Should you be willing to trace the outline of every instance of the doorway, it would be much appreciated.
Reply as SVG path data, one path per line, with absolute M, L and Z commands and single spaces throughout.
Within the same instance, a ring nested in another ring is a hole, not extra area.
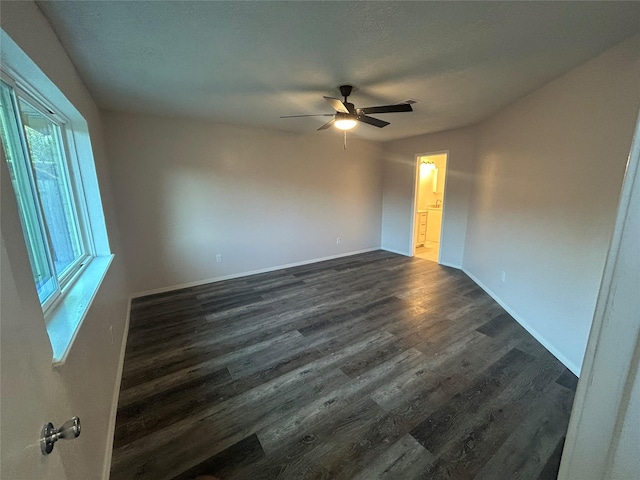
M 414 202 L 412 242 L 413 246 L 413 255 L 426 260 L 439 263 L 440 259 L 445 185 L 447 169 L 448 151 L 416 156 L 416 164 Z

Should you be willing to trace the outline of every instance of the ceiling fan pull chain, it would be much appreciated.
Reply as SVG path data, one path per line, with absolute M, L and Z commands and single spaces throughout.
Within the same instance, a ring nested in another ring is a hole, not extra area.
M 347 148 L 347 130 L 344 130 L 344 149 L 346 152 Z

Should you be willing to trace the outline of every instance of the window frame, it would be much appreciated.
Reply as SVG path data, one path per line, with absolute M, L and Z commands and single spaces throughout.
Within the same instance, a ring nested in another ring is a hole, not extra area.
M 94 239 L 91 231 L 85 190 L 82 182 L 80 166 L 74 139 L 73 130 L 68 119 L 36 91 L 2 69 L 0 73 L 0 79 L 11 88 L 11 103 L 16 122 L 22 154 L 28 165 L 21 166 L 26 172 L 29 185 L 29 193 L 35 206 L 35 216 L 44 240 L 48 265 L 55 277 L 55 291 L 44 300 L 40 302 L 46 321 L 90 263 L 97 256 Z M 80 243 L 82 254 L 63 270 L 59 272 L 54 265 L 53 245 L 44 215 L 40 193 L 38 189 L 19 103 L 20 98 L 28 104 L 56 126 L 57 141 L 60 147 L 61 162 L 68 187 L 74 227 L 77 232 Z

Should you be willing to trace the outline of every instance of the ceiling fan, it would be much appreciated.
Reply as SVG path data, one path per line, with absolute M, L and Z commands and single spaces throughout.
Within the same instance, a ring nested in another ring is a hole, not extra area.
M 334 117 L 317 130 L 325 130 L 332 126 L 332 125 L 341 130 L 348 130 L 356 126 L 357 122 L 365 123 L 380 128 L 386 127 L 390 123 L 367 115 L 370 114 L 392 113 L 399 112 L 409 112 L 413 111 L 410 103 L 403 103 L 392 105 L 359 108 L 355 108 L 354 104 L 347 100 L 353 89 L 353 85 L 342 85 L 338 88 L 345 100 L 324 96 L 324 99 L 332 106 L 336 113 L 330 114 L 295 115 L 283 116 L 279 118 L 291 118 L 321 116 L 330 117 Z

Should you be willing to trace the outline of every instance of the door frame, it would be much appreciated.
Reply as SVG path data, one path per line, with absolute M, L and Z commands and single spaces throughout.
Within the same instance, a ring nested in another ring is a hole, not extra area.
M 449 164 L 450 150 L 440 150 L 427 153 L 419 153 L 414 155 L 413 182 L 414 187 L 413 189 L 411 215 L 411 227 L 410 232 L 411 236 L 410 243 L 410 257 L 415 257 L 416 241 L 416 225 L 417 205 L 419 186 L 419 168 L 420 158 L 427 156 L 446 155 L 445 174 L 443 190 L 441 231 L 440 236 L 440 245 L 442 245 L 442 239 L 444 230 L 446 202 L 447 186 L 447 179 L 449 171 Z M 442 249 L 440 246 L 438 254 L 438 263 L 441 264 L 441 257 Z

